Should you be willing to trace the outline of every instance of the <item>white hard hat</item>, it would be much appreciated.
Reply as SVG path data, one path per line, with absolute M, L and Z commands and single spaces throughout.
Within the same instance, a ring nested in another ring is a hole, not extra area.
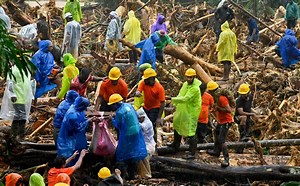
M 65 20 L 67 17 L 72 17 L 72 14 L 69 12 L 67 12 L 64 16 Z

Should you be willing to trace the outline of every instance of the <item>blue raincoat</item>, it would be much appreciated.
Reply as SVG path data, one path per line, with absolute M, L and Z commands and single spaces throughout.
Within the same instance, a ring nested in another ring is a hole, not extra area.
M 74 102 L 75 100 L 79 95 L 76 91 L 72 90 L 71 90 L 67 92 L 66 99 L 60 103 L 56 111 L 56 114 L 54 118 L 54 127 L 56 128 L 60 128 L 65 115 L 68 110 Z
M 296 64 L 300 59 L 300 52 L 298 48 L 297 47 L 298 41 L 296 37 L 295 38 L 295 33 L 293 30 L 287 29 L 283 38 L 276 43 L 276 44 L 279 48 L 283 63 L 283 66 L 288 67 L 291 65 Z
M 140 48 L 142 49 L 142 53 L 140 57 L 139 64 L 138 62 L 138 67 L 145 63 L 147 63 L 151 64 L 153 69 L 156 70 L 156 61 L 155 44 L 157 44 L 158 43 L 160 39 L 158 35 L 155 33 L 148 37 L 150 38 L 144 40 L 140 42 L 135 45 L 136 48 Z
M 89 104 L 90 103 L 88 99 L 83 97 L 77 97 L 74 103 L 69 109 L 65 115 L 62 123 L 58 137 L 57 144 L 57 150 L 58 156 L 62 156 L 66 158 L 69 158 L 77 149 L 79 153 L 82 149 L 87 149 L 87 142 L 85 132 L 86 134 L 86 128 L 88 124 L 88 120 L 85 115 L 85 111 Z M 72 163 L 70 165 L 71 167 L 76 161 Z
M 39 43 L 39 49 L 33 56 L 31 60 L 31 61 L 36 67 L 36 73 L 34 77 L 36 80 L 40 85 L 41 86 L 36 88 L 35 98 L 39 98 L 40 97 L 45 93 L 53 89 L 58 85 L 51 83 L 48 77 L 51 73 L 52 70 L 54 66 L 54 58 L 52 54 L 48 49 L 49 45 L 50 47 L 51 41 L 49 40 L 41 40 Z
M 135 160 L 142 160 L 147 156 L 147 152 L 145 143 L 142 131 L 140 126 L 139 123 L 137 114 L 132 105 L 128 103 L 121 103 L 121 106 L 117 109 L 115 117 L 114 117 L 112 122 L 115 127 L 119 132 L 119 138 L 118 145 L 116 151 L 116 158 L 117 162 L 123 162 L 130 159 Z

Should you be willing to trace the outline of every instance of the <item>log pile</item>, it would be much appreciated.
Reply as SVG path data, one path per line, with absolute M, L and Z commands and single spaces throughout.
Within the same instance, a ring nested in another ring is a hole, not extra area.
M 250 84 L 254 99 L 253 107 L 259 117 L 253 119 L 253 125 L 252 130 L 256 140 L 269 140 L 300 139 L 300 95 L 299 91 L 300 85 L 300 70 L 296 68 L 295 70 L 285 69 L 280 66 L 282 60 L 274 54 L 272 46 L 285 31 L 283 21 L 274 19 L 274 22 L 259 23 L 261 38 L 260 43 L 248 45 L 244 43 L 247 33 L 246 24 L 238 16 L 235 20 L 233 29 L 239 40 L 236 61 L 237 67 L 233 68 L 229 82 L 219 82 L 222 87 L 226 87 L 236 91 L 238 86 L 244 82 Z M 184 71 L 190 66 L 196 69 L 200 79 L 205 82 L 212 80 L 218 81 L 222 75 L 222 65 L 217 63 L 215 51 L 215 36 L 212 30 L 213 15 L 211 13 L 211 8 L 205 3 L 197 3 L 186 6 L 174 3 L 164 4 L 158 1 L 149 1 L 150 3 L 144 3 L 137 1 L 135 6 L 137 10 L 136 16 L 146 21 L 142 21 L 143 39 L 148 36 L 150 25 L 155 21 L 157 12 L 161 12 L 166 15 L 170 36 L 179 46 L 166 46 L 165 51 L 165 64 L 158 64 L 158 78 L 166 90 L 167 97 L 176 96 L 184 80 Z M 106 27 L 108 23 L 107 16 L 111 10 L 104 7 L 95 5 L 83 8 L 84 18 L 81 24 L 83 29 L 83 35 L 80 48 L 80 56 L 77 64 L 79 68 L 87 67 L 91 68 L 96 76 L 106 76 L 111 65 L 105 59 L 104 43 Z M 258 176 L 252 181 L 261 180 L 260 174 L 268 174 L 268 169 L 273 169 L 272 173 L 276 174 L 280 180 L 288 180 L 290 175 L 285 176 L 281 169 L 288 171 L 289 167 L 280 167 L 279 164 L 294 166 L 300 166 L 300 146 L 294 145 L 267 147 L 263 145 L 259 148 L 255 147 L 256 151 L 252 148 L 246 150 L 251 156 L 242 161 L 240 156 L 231 152 L 233 157 L 230 163 L 234 166 L 256 166 L 262 164 L 258 150 L 273 157 L 286 156 L 285 160 L 278 163 L 268 160 L 268 156 L 262 156 L 270 167 L 250 167 L 256 172 L 251 175 Z M 49 118 L 53 117 L 58 103 L 55 99 L 45 98 L 33 109 L 25 140 L 40 144 L 53 146 L 52 134 L 53 126 Z M 48 15 L 52 26 L 52 38 L 56 44 L 61 45 L 63 37 L 63 21 L 60 16 L 61 10 L 50 3 L 40 8 L 15 9 L 17 5 L 11 1 L 7 1 L 6 7 L 11 18 L 16 18 L 14 25 L 19 26 L 36 21 L 38 14 Z M 199 174 L 211 179 L 215 174 L 211 175 L 209 171 L 218 171 L 223 175 L 228 175 L 230 171 L 240 178 L 240 183 L 244 183 L 245 177 L 244 173 L 249 167 L 233 167 L 228 172 L 208 167 L 206 172 L 200 169 L 203 165 L 193 164 L 170 158 L 156 157 L 152 161 L 154 171 L 162 170 L 161 174 L 153 173 L 159 177 L 163 174 L 176 177 L 180 175 L 188 176 L 184 172 L 194 175 Z M 16 155 L 14 160 L 15 165 L 23 164 L 22 159 L 16 161 L 21 153 L 30 160 L 43 152 L 44 159 L 55 156 L 55 148 L 48 152 L 43 149 L 27 145 L 19 149 L 11 149 Z M 127 52 L 117 55 L 116 65 L 120 66 L 123 76 L 130 89 L 136 85 L 136 68 L 135 64 L 124 64 L 123 60 L 128 58 Z M 172 108 L 167 104 L 165 125 L 158 134 L 162 146 L 172 141 Z M 14 143 L 6 140 L 9 131 L 7 127 L 11 123 L 1 122 L 0 138 L 1 142 L 0 148 L 14 147 Z M 210 161 L 205 161 L 209 156 L 200 151 L 196 160 L 204 163 L 214 165 L 219 164 L 220 160 L 215 158 Z M 228 140 L 234 143 L 238 141 L 238 132 L 237 127 L 231 127 Z M 89 98 L 93 100 L 95 95 L 97 84 L 91 83 L 88 88 Z M 119 9 L 125 21 L 127 12 L 126 7 L 130 7 L 124 2 L 123 6 Z M 234 7 L 235 14 L 242 12 L 240 8 Z M 173 156 L 179 158 L 183 154 L 179 153 Z M 272 30 L 264 29 L 267 24 Z M 165 183 L 164 179 L 154 181 Z M 44 164 L 43 160 L 34 164 Z M 6 169 L 10 165 L 6 164 L 2 170 Z M 256 143 L 248 142 L 249 147 Z M 0 95 L 3 94 L 4 89 L 0 89 Z M 222 184 L 227 181 L 219 179 Z M 237 72 L 237 68 L 241 71 L 241 75 Z M 10 142 L 11 146 L 4 146 Z M 207 149 L 212 147 L 205 147 L 201 149 Z M 299 181 L 299 176 L 294 179 Z M 123 44 L 130 47 L 128 43 Z M 118 64 L 118 60 L 123 62 Z

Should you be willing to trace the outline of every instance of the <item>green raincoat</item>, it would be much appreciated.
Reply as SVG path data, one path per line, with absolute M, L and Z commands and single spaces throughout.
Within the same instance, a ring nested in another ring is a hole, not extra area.
M 64 98 L 65 95 L 70 88 L 71 80 L 79 74 L 79 70 L 78 69 L 75 65 L 77 61 L 76 60 L 70 53 L 66 53 L 68 54 L 64 54 L 63 59 L 65 67 L 63 71 L 62 86 L 62 87 L 59 93 L 58 98 Z
M 299 9 L 298 4 L 293 1 L 291 5 L 291 3 L 287 3 L 286 7 L 286 11 L 285 18 L 287 20 L 297 20 L 299 17 Z
M 78 21 L 76 22 L 80 22 L 82 18 L 82 13 L 79 1 L 78 0 L 74 0 L 74 2 L 70 2 L 70 0 L 67 0 L 67 2 L 63 10 L 63 18 L 64 16 L 67 12 L 70 12 L 72 15 L 73 20 Z
M 162 37 L 159 33 L 159 31 L 158 31 L 153 34 L 157 34 L 158 35 L 160 39 L 158 43 L 155 44 L 155 46 L 157 49 L 161 49 L 162 50 L 167 44 L 176 45 L 174 46 L 178 45 L 166 34 L 163 36 Z
M 173 119 L 173 125 L 174 129 L 178 132 L 179 135 L 184 136 L 193 136 L 195 135 L 198 122 L 198 118 L 201 110 L 201 106 L 202 102 L 200 89 L 199 86 L 201 85 L 201 81 L 195 78 L 192 84 L 190 86 L 186 81 L 183 85 L 177 97 L 173 97 L 171 102 L 175 105 L 176 109 Z
M 229 24 L 227 21 L 221 25 L 221 29 L 222 31 L 219 37 L 219 39 L 217 45 L 216 50 L 218 53 L 218 62 L 225 61 L 229 61 L 234 62 L 234 54 L 238 53 L 237 52 L 237 48 L 236 35 L 232 31 L 229 26 Z

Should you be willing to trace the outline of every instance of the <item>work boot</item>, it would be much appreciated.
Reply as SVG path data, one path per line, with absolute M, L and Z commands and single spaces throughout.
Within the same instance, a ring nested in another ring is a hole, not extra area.
M 208 151 L 207 149 L 207 153 L 212 156 L 219 157 L 220 155 L 221 154 L 212 149 L 209 149 Z
M 180 146 L 181 137 L 175 129 L 174 131 L 174 139 L 173 143 L 169 144 L 167 144 L 167 146 L 175 149 L 176 152 L 179 148 Z
M 189 139 L 189 149 L 190 153 L 194 155 L 196 153 L 197 145 L 197 138 L 196 140 L 195 136 L 191 137 Z
M 223 143 L 222 148 L 224 159 L 225 160 L 221 163 L 221 167 L 228 167 L 229 165 L 229 155 L 228 151 L 227 146 L 228 145 L 224 144 Z
M 224 160 L 221 164 L 221 168 L 222 166 L 224 168 L 229 166 L 229 159 L 228 158 L 224 158 Z

